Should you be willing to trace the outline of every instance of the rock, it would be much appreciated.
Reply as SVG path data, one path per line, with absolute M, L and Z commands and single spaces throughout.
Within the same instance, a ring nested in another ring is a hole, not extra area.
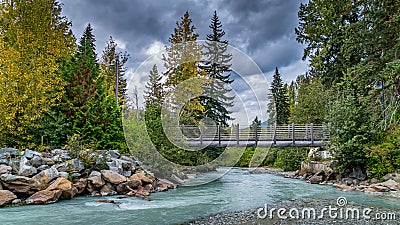
M 390 173 L 385 175 L 381 178 L 385 181 L 389 181 L 388 180 L 392 179 L 392 174 L 391 175 Z
M 48 165 L 42 165 L 38 167 L 37 170 L 39 173 L 50 168 L 50 166 Z
M 27 199 L 25 200 L 26 204 L 36 204 L 34 205 L 43 204 L 48 204 L 53 203 L 58 201 L 62 193 L 60 190 L 55 190 L 51 191 L 47 190 L 45 190 L 37 192 L 31 196 Z
M 0 155 L 6 153 L 8 153 L 11 157 L 15 157 L 18 156 L 19 152 L 19 150 L 14 148 L 1 148 L 0 151 Z
M 34 175 L 37 174 L 37 170 L 36 168 L 31 166 L 29 161 L 28 160 L 24 155 L 22 158 L 21 156 L 20 164 L 19 168 L 18 175 L 23 176 L 29 177 Z
M 324 178 L 323 176 L 315 175 L 311 177 L 308 181 L 312 184 L 317 184 L 321 183 L 324 179 Z
M 20 160 L 10 160 L 8 165 L 12 167 L 12 174 L 18 174 L 19 169 L 20 165 Z
M 344 178 L 343 177 L 342 182 L 348 186 L 351 186 L 353 183 L 353 179 L 351 178 Z
M 346 184 L 333 184 L 333 186 L 344 191 L 353 191 L 354 189 L 354 187 L 347 186 Z
M 96 190 L 96 189 L 92 183 L 88 182 L 86 186 L 86 188 L 87 192 L 93 195 L 95 194 Z
M 391 179 L 389 180 L 388 180 L 379 184 L 379 185 L 384 186 L 392 190 L 399 190 L 400 188 L 400 184 L 395 181 Z
M 18 205 L 22 203 L 22 200 L 20 199 L 16 199 L 12 201 L 11 204 L 16 205 Z
M 60 177 L 61 178 L 57 178 L 57 180 L 49 186 L 46 190 L 51 191 L 58 190 L 62 191 L 61 198 L 64 199 L 72 199 L 78 192 L 78 191 L 70 181 L 64 178 Z
M 135 189 L 142 184 L 139 181 L 135 180 L 131 180 L 124 183 L 119 184 L 116 189 L 119 195 L 120 194 L 125 194 Z
M 372 178 L 370 181 L 371 184 L 375 184 L 379 182 L 379 180 L 375 178 Z
M 69 174 L 66 172 L 59 172 L 59 177 L 62 177 L 68 179 L 69 178 Z
M 119 159 L 121 155 L 118 150 L 111 150 L 107 151 L 106 155 L 111 157 L 112 158 Z
M 181 179 L 174 174 L 173 173 L 170 177 L 170 179 L 171 181 L 176 183 L 180 185 L 184 184 L 185 181 Z
M 154 186 L 151 184 L 146 184 L 144 187 L 148 192 L 153 193 L 155 192 Z
M 41 166 L 47 163 L 43 160 L 42 156 L 35 155 L 30 161 L 30 163 L 33 167 L 37 167 L 36 168 Z
M 51 159 L 57 162 L 64 162 L 68 160 L 71 160 L 71 158 L 66 150 L 59 149 L 55 149 L 51 151 L 51 154 L 55 156 Z
M 11 173 L 12 169 L 12 167 L 5 165 L 0 165 L 0 175 L 3 174 L 7 174 Z
M 322 162 L 316 161 L 310 161 L 306 162 L 302 162 L 301 164 L 301 167 L 300 174 L 309 174 L 307 173 L 315 174 L 321 171 L 323 171 L 326 173 L 324 174 L 329 174 L 333 172 L 333 170 L 331 167 L 333 161 L 326 161 Z
M 0 207 L 4 206 L 10 203 L 14 200 L 17 199 L 17 196 L 13 193 L 7 190 L 0 190 Z
M 156 191 L 159 192 L 163 192 L 168 190 L 169 189 L 168 184 L 167 184 L 163 182 L 157 182 Z
M 142 184 L 148 183 L 152 183 L 153 181 L 145 175 L 142 173 L 137 173 L 135 174 L 130 177 L 129 176 L 129 180 L 134 180 L 141 181 Z
M 400 174 L 399 173 L 395 173 L 394 175 L 393 173 L 392 179 L 398 183 L 400 183 Z
M 175 184 L 172 182 L 168 180 L 164 179 L 158 179 L 158 184 L 162 184 L 161 183 L 166 185 L 168 188 L 169 189 L 175 189 L 177 187 L 176 184 Z
M 353 168 L 353 172 L 349 175 L 350 178 L 354 178 L 362 181 L 365 180 L 366 180 L 367 176 L 366 170 L 362 168 L 359 166 Z
M 82 177 L 79 181 L 73 184 L 74 186 L 77 190 L 78 191 L 77 194 L 80 194 L 84 192 L 82 191 L 84 191 L 86 187 L 88 182 L 87 183 L 87 179 L 83 178 Z
M 354 186 L 358 186 L 360 183 L 361 182 L 357 179 L 354 179 L 353 182 Z
M 83 162 L 79 159 L 74 159 L 65 162 L 55 166 L 59 172 L 80 172 L 85 169 Z
M 1 180 L 4 187 L 9 190 L 18 195 L 24 196 L 29 195 L 31 195 L 36 192 L 41 190 L 42 186 L 39 182 L 34 179 L 22 176 L 17 176 L 9 174 L 4 174 L 0 176 L 0 180 Z
M 23 157 L 24 155 L 28 160 L 32 160 L 31 159 L 35 157 L 33 156 L 39 156 L 41 159 L 42 155 L 42 154 L 38 152 L 27 149 L 24 151 Z
M 116 195 L 117 193 L 114 189 L 114 187 L 109 183 L 108 183 L 102 187 L 100 191 L 100 195 L 103 196 L 109 196 Z
M 389 192 L 390 190 L 390 189 L 384 186 L 376 185 L 372 185 L 371 187 L 377 192 Z
M 9 157 L 4 154 L 0 154 L 0 164 L 9 165 L 9 159 L 8 161 Z
M 101 188 L 105 183 L 105 182 L 102 178 L 102 176 L 100 172 L 96 171 L 92 171 L 90 175 L 89 176 L 88 181 L 90 181 L 93 186 L 97 188 Z
M 51 167 L 51 168 L 45 170 L 34 176 L 33 179 L 37 180 L 39 182 L 46 187 L 47 187 L 50 182 L 59 177 L 59 173 L 55 167 Z
M 130 171 L 124 171 L 120 172 L 121 175 L 126 177 L 130 177 L 132 174 L 132 172 Z
M 110 183 L 118 185 L 118 184 L 123 183 L 127 181 L 127 178 L 117 173 L 108 170 L 104 170 L 101 172 L 103 177 L 105 181 L 110 182 Z

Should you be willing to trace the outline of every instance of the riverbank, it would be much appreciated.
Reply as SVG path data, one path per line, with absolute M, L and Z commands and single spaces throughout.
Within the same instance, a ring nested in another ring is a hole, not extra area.
M 318 224 L 322 225 L 331 224 L 348 224 L 359 225 L 369 224 L 373 225 L 377 224 L 396 224 L 400 215 L 400 210 L 396 210 L 384 208 L 375 208 L 359 204 L 349 203 L 343 206 L 339 206 L 337 201 L 325 199 L 299 199 L 295 200 L 283 201 L 275 204 L 267 205 L 267 216 L 266 213 L 266 206 L 262 206 L 252 209 L 218 214 L 209 216 L 183 224 L 188 225 L 211 224 L 243 224 L 247 225 L 254 224 L 263 224 L 267 225 L 274 224 L 283 224 L 287 225 L 302 224 Z M 281 216 L 288 217 L 284 219 L 279 217 L 277 213 L 278 209 L 284 209 L 287 211 Z M 329 207 L 336 210 L 329 214 Z M 288 211 L 292 209 L 292 214 L 293 218 L 292 219 Z M 363 214 L 363 210 L 368 210 L 368 213 Z M 270 215 L 271 209 L 275 209 L 271 215 Z M 358 211 L 360 213 L 358 218 L 356 217 Z M 309 217 L 308 212 L 311 212 Z M 382 219 L 383 217 L 387 219 Z
M 355 178 L 336 176 L 335 175 L 334 179 L 329 180 L 328 176 L 324 176 L 325 171 L 320 171 L 316 173 L 300 174 L 299 171 L 284 171 L 280 169 L 272 168 L 265 168 L 261 167 L 259 168 L 249 168 L 249 172 L 255 174 L 272 174 L 282 176 L 286 178 L 293 179 L 298 179 L 303 180 L 315 185 L 323 185 L 332 186 L 343 191 L 358 191 L 376 195 L 396 198 L 400 198 L 400 174 L 396 173 L 388 174 L 382 178 L 384 181 L 380 181 L 374 178 L 370 179 L 360 180 Z
M 82 155 L 75 158 L 71 157 L 73 152 L 69 152 L 58 148 L 48 152 L 38 152 L 30 150 L 21 151 L 17 149 L 9 148 L 2 148 L 0 151 L 0 207 L 31 205 L 40 205 L 54 203 L 60 200 L 68 200 L 78 196 L 101 196 L 124 195 L 127 197 L 134 197 L 146 200 L 150 200 L 149 193 L 161 192 L 176 188 L 177 184 L 168 180 L 159 179 L 145 169 L 140 162 L 135 157 L 122 155 L 116 150 L 92 151 L 86 155 Z

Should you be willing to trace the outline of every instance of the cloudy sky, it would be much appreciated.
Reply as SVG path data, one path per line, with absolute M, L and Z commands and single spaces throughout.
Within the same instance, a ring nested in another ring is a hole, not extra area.
M 127 51 L 131 57 L 128 64 L 128 78 L 131 82 L 130 87 L 137 86 L 140 94 L 143 90 L 146 80 L 145 74 L 139 73 L 140 65 L 150 57 L 162 50 L 168 45 L 168 39 L 176 25 L 175 24 L 185 12 L 189 12 L 200 38 L 204 39 L 210 31 L 209 27 L 211 15 L 216 10 L 226 33 L 225 38 L 236 52 L 240 52 L 241 57 L 245 54 L 259 66 L 261 75 L 250 74 L 244 75 L 233 86 L 237 100 L 242 103 L 233 108 L 235 122 L 246 124 L 256 116 L 266 119 L 266 94 L 264 90 L 268 89 L 265 78 L 270 82 L 276 66 L 278 68 L 284 81 L 288 82 L 294 79 L 297 75 L 304 74 L 307 69 L 307 63 L 301 60 L 303 48 L 295 39 L 294 29 L 298 24 L 297 12 L 301 1 L 287 0 L 145 0 L 60 0 L 64 4 L 63 13 L 72 23 L 75 36 L 79 39 L 85 27 L 89 22 L 92 26 L 97 40 L 96 44 L 99 55 L 103 49 L 107 40 L 111 36 L 115 39 L 121 51 Z M 235 66 L 242 69 L 241 61 Z M 246 118 L 242 114 L 246 112 Z

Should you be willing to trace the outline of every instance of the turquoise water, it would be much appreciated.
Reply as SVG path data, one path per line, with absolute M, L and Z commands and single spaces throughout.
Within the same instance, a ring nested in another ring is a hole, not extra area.
M 328 186 L 312 185 L 300 180 L 286 179 L 282 177 L 268 174 L 249 174 L 247 170 L 236 168 L 214 182 L 199 186 L 182 187 L 166 192 L 152 194 L 150 202 L 134 198 L 128 198 L 120 199 L 116 196 L 106 198 L 121 202 L 120 206 L 116 205 L 96 202 L 99 198 L 83 197 L 50 205 L 40 206 L 29 206 L 0 209 L 0 224 L 55 224 L 59 225 L 68 224 L 174 224 L 186 222 L 204 216 L 221 212 L 253 208 L 284 200 L 307 198 L 321 198 L 332 199 L 332 205 L 336 204 L 336 199 L 341 196 L 346 197 L 349 202 L 354 202 L 376 207 L 382 207 L 394 209 L 400 209 L 400 200 L 375 196 L 357 192 L 344 192 Z M 214 174 L 204 174 L 197 179 L 206 179 Z M 219 169 L 220 174 L 226 169 Z

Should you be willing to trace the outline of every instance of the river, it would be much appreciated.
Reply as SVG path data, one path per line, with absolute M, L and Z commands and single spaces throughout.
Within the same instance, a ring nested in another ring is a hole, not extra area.
M 335 200 L 341 196 L 346 197 L 349 202 L 354 202 L 373 207 L 382 207 L 392 209 L 400 209 L 400 201 L 396 199 L 381 197 L 358 192 L 344 192 L 329 186 L 312 185 L 300 180 L 288 179 L 276 175 L 266 174 L 251 174 L 245 169 L 235 168 L 216 181 L 199 186 L 182 187 L 162 193 L 155 193 L 151 195 L 152 201 L 146 201 L 134 198 L 119 198 L 115 196 L 101 199 L 112 199 L 122 204 L 118 205 L 95 202 L 100 198 L 86 197 L 79 197 L 72 200 L 64 201 L 55 204 L 40 206 L 28 206 L 0 209 L 0 225 L 11 224 L 55 224 L 59 225 L 70 224 L 175 224 L 190 221 L 204 216 L 222 212 L 239 210 L 252 208 L 285 200 L 307 198 L 322 198 Z M 215 175 L 215 173 L 209 173 L 200 175 L 196 180 L 202 180 Z M 225 172 L 226 168 L 220 168 L 217 173 Z

